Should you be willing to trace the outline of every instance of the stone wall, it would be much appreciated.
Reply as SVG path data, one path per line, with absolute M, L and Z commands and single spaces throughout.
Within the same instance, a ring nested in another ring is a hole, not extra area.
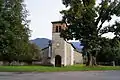
M 83 62 L 83 58 L 82 53 L 80 53 L 75 50 L 74 51 L 74 63 L 77 64 L 82 64 Z
M 42 64 L 48 64 L 48 58 L 49 48 L 45 48 L 47 49 L 42 50 L 42 56 L 41 54 L 42 60 Z
M 71 55 L 72 50 L 71 45 L 72 44 L 70 44 L 66 42 L 65 41 L 66 45 L 66 59 L 67 57 L 66 62 L 67 65 L 72 65 L 73 62 L 72 57 L 74 55 Z
M 12 66 L 20 66 L 29 65 L 25 62 L 13 61 L 10 63 L 6 61 L 7 62 L 0 61 L 0 66 L 9 66 L 7 65 Z

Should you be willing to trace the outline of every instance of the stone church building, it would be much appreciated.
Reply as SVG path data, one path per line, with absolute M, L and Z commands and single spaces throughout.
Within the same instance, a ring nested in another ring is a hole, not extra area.
M 62 29 L 66 29 L 66 27 L 67 27 L 65 23 L 61 21 L 54 21 L 56 22 L 52 22 L 52 41 L 49 42 L 49 46 L 43 49 L 42 50 L 42 64 L 51 64 L 55 66 L 64 66 L 78 64 L 83 63 L 83 58 L 81 53 L 75 49 L 75 48 L 71 43 L 66 41 L 62 38 L 60 37 L 60 33 Z

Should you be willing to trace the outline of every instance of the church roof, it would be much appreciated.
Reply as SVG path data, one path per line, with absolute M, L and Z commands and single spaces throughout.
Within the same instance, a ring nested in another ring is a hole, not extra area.
M 49 48 L 50 47 L 46 47 L 40 50 L 42 50 L 42 51 Z
M 51 22 L 52 24 L 57 23 L 66 23 L 63 21 L 55 21 Z
M 81 53 L 83 48 L 83 46 L 79 44 L 82 44 L 78 42 L 72 42 L 70 43 L 71 45 L 74 49 L 75 51 L 76 49 L 76 51 Z

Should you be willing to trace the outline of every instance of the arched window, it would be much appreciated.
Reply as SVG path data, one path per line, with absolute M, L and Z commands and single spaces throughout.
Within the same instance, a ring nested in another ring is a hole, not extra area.
M 58 26 L 56 26 L 56 32 L 60 31 L 58 30 Z
M 59 32 L 61 32 L 62 28 L 61 30 L 61 26 L 59 26 Z

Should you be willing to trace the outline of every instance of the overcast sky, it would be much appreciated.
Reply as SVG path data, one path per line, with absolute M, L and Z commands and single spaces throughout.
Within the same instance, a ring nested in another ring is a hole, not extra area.
M 25 2 L 26 6 L 29 11 L 30 17 L 29 15 L 29 20 L 31 20 L 30 27 L 31 31 L 32 30 L 30 39 L 41 38 L 45 38 L 52 39 L 52 26 L 51 22 L 53 21 L 57 21 L 62 19 L 62 17 L 60 13 L 59 12 L 64 9 L 65 9 L 64 5 L 62 4 L 62 0 L 25 0 Z M 113 35 L 112 34 L 108 34 L 103 36 L 107 37 L 105 36 L 109 37 L 113 37 Z M 118 19 L 114 17 L 114 19 L 109 23 L 114 23 L 115 19 Z M 108 23 L 103 24 L 106 25 L 108 25 Z M 118 18 L 119 19 L 120 21 L 120 18 Z
M 58 12 L 61 11 L 63 8 L 64 10 L 64 5 L 62 4 L 62 0 L 25 0 L 26 5 L 28 10 L 29 10 L 30 15 L 29 18 L 31 20 L 30 27 L 31 31 L 32 29 L 31 38 L 29 39 L 42 38 L 46 38 L 51 39 L 52 35 L 52 26 L 51 22 L 54 21 L 62 20 L 61 19 L 61 14 Z

